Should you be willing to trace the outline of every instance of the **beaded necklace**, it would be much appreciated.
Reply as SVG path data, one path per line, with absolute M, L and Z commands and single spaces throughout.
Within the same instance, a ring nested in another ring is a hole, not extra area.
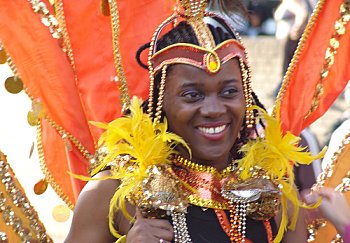
M 236 170 L 234 163 L 230 163 L 222 172 L 218 172 L 214 167 L 198 164 L 178 156 L 173 159 L 172 168 L 174 173 L 184 182 L 194 189 L 198 193 L 192 193 L 187 197 L 190 204 L 204 208 L 212 208 L 214 211 L 222 228 L 229 238 L 231 242 L 252 242 L 245 238 L 246 229 L 245 222 L 245 216 L 240 218 L 240 214 L 247 208 L 243 208 L 238 204 L 234 204 L 223 197 L 221 190 L 224 182 L 227 177 Z M 270 224 L 268 220 L 264 220 L 264 225 L 268 235 L 268 242 L 272 242 L 272 233 Z M 230 218 L 229 220 L 224 210 L 229 210 L 230 214 Z
M 173 171 L 180 179 L 196 190 L 197 193 L 190 194 L 188 198 L 189 203 L 204 208 L 212 208 L 214 211 L 223 230 L 229 237 L 231 242 L 245 242 L 245 217 L 243 221 L 239 216 L 240 209 L 237 205 L 233 205 L 223 197 L 221 191 L 223 183 L 229 174 L 235 172 L 235 167 L 233 163 L 230 163 L 228 167 L 221 172 L 218 172 L 214 167 L 197 164 L 179 156 L 173 159 Z M 224 210 L 228 209 L 230 210 L 230 219 L 229 221 Z
M 189 203 L 203 208 L 229 209 L 229 205 L 227 200 L 222 196 L 221 192 L 222 186 L 227 176 L 235 170 L 235 166 L 232 163 L 220 173 L 214 167 L 197 164 L 181 157 L 177 155 L 177 157 L 173 159 L 173 166 L 172 168 L 177 177 L 186 183 L 198 192 L 197 194 L 191 193 L 188 199 Z

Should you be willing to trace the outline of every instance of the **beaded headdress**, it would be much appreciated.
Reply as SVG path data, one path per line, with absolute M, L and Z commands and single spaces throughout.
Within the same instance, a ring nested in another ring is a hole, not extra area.
M 181 63 L 190 65 L 206 71 L 211 74 L 218 72 L 223 64 L 233 58 L 238 58 L 240 62 L 244 92 L 246 104 L 246 123 L 248 128 L 252 127 L 254 123 L 254 117 L 253 112 L 250 108 L 253 104 L 250 71 L 247 60 L 245 48 L 239 40 L 233 39 L 237 34 L 231 26 L 222 18 L 211 12 L 205 12 L 208 0 L 180 0 L 180 7 L 176 9 L 175 13 L 163 22 L 156 30 L 152 38 L 150 45 L 148 59 L 148 66 L 150 77 L 150 88 L 148 108 L 148 114 L 155 119 L 156 122 L 160 121 L 167 68 L 169 65 Z M 185 43 L 176 43 L 157 51 L 157 42 L 162 30 L 171 24 L 175 24 L 178 20 L 185 20 L 192 28 L 200 45 Z M 203 19 L 206 17 L 213 17 L 220 18 L 225 25 L 227 31 L 231 33 L 233 38 L 225 41 L 216 45 L 212 34 L 208 26 Z M 154 84 L 155 76 L 157 72 L 161 72 L 161 79 L 158 100 L 154 100 L 153 91 L 154 93 Z M 155 110 L 152 106 L 156 104 Z

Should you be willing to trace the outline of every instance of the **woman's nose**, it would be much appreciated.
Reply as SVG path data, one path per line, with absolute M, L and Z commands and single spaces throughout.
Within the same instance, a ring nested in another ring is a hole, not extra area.
M 206 117 L 219 117 L 225 113 L 226 113 L 226 107 L 222 101 L 220 101 L 219 97 L 206 97 L 200 109 L 202 115 Z

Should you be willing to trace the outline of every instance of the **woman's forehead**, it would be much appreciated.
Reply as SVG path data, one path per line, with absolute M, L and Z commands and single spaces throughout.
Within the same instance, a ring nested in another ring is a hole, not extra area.
M 240 77 L 240 67 L 239 63 L 237 59 L 232 59 L 227 62 L 221 66 L 219 72 L 212 74 L 214 73 L 209 73 L 202 69 L 186 64 L 175 64 L 170 67 L 168 74 L 168 78 L 180 78 L 183 76 L 187 76 L 195 78 L 198 77 L 206 77 L 210 78 L 220 76 L 235 76 L 239 75 Z

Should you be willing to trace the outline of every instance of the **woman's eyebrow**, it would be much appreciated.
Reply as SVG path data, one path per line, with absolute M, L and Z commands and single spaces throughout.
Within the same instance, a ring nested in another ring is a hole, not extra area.
M 185 81 L 184 83 L 180 85 L 181 88 L 196 87 L 202 86 L 202 84 L 198 82 L 192 81 Z
M 222 84 L 224 84 L 237 83 L 241 81 L 235 78 L 231 78 L 226 80 L 221 81 Z

